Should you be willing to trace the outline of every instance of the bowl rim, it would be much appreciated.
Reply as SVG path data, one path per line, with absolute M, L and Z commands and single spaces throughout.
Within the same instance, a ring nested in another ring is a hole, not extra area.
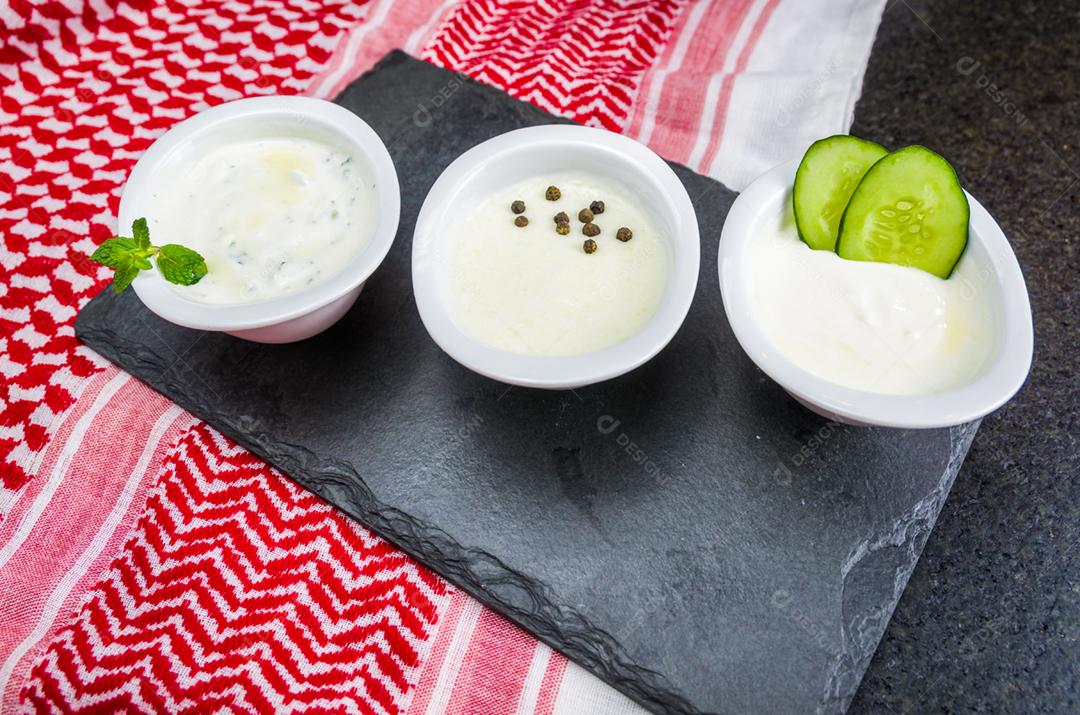
M 754 363 L 773 380 L 797 398 L 847 420 L 869 425 L 913 429 L 948 427 L 979 419 L 1004 404 L 1022 387 L 1031 366 L 1034 337 L 1028 293 L 1018 261 L 1004 233 L 984 207 L 965 190 L 970 204 L 969 242 L 978 244 L 985 250 L 994 271 L 988 283 L 996 286 L 1002 299 L 997 353 L 976 377 L 968 383 L 940 392 L 918 395 L 889 395 L 854 389 L 833 383 L 805 370 L 783 355 L 753 317 L 749 287 L 751 277 L 739 270 L 752 237 L 751 227 L 776 200 L 778 192 L 789 192 L 799 163 L 798 159 L 778 165 L 760 176 L 735 200 L 723 227 L 718 252 L 718 274 L 725 312 L 738 342 Z
M 670 342 L 682 324 L 693 300 L 700 272 L 700 240 L 696 214 L 686 189 L 667 163 L 647 147 L 630 138 L 602 129 L 570 124 L 548 124 L 512 130 L 485 141 L 464 152 L 444 170 L 428 192 L 415 224 L 412 252 L 412 282 L 417 308 L 426 330 L 443 351 L 469 369 L 503 383 L 545 389 L 570 389 L 607 380 L 629 372 L 651 359 Z M 439 220 L 456 196 L 486 168 L 520 151 L 576 147 L 618 154 L 658 188 L 658 195 L 649 198 L 670 222 L 676 234 L 667 238 L 671 265 L 664 297 L 653 316 L 638 332 L 620 343 L 594 352 L 570 356 L 540 356 L 515 353 L 491 346 L 465 333 L 455 321 L 437 279 L 439 267 L 435 256 L 440 241 Z
M 242 303 L 216 304 L 195 301 L 179 295 L 156 271 L 142 271 L 132 285 L 139 298 L 152 312 L 169 321 L 190 328 L 217 331 L 243 330 L 274 325 L 308 314 L 342 297 L 357 288 L 378 268 L 393 244 L 400 216 L 400 189 L 394 164 L 386 147 L 376 132 L 360 117 L 342 106 L 325 100 L 299 96 L 260 96 L 229 101 L 198 113 L 176 124 L 154 142 L 138 161 L 123 188 L 118 215 L 121 232 L 141 215 L 139 204 L 151 189 L 156 170 L 196 138 L 236 123 L 277 119 L 298 125 L 313 124 L 329 130 L 365 158 L 375 185 L 377 208 L 376 224 L 367 243 L 351 261 L 337 273 L 300 291 L 267 299 Z

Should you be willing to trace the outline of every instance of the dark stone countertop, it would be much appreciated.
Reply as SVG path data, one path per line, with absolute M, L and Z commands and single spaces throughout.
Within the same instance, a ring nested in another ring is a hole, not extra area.
M 952 160 L 966 187 L 995 215 L 1014 247 L 1028 283 L 1036 333 L 1034 366 L 1026 386 L 1007 407 L 986 418 L 850 710 L 854 713 L 907 712 L 1080 712 L 1080 347 L 1078 291 L 1080 269 L 1080 4 L 1075 0 L 1051 2 L 890 0 L 876 42 L 852 132 L 892 147 L 922 142 Z

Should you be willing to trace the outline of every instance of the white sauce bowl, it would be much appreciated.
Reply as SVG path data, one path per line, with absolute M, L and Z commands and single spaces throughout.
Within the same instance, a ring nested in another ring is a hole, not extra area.
M 222 331 L 247 340 L 266 343 L 288 343 L 308 338 L 330 327 L 346 313 L 356 300 L 365 282 L 386 256 L 397 232 L 400 210 L 400 191 L 395 169 L 385 145 L 368 124 L 347 109 L 327 101 L 303 97 L 274 96 L 242 99 L 216 106 L 181 122 L 160 137 L 138 161 L 123 190 L 119 211 L 119 234 L 128 235 L 133 221 L 145 215 L 150 199 L 156 178 L 168 174 L 162 169 L 187 152 L 197 151 L 199 143 L 222 133 L 239 136 L 275 129 L 323 139 L 355 152 L 373 178 L 377 216 L 373 233 L 359 253 L 337 273 L 298 292 L 254 302 L 219 305 L 185 299 L 155 270 L 142 271 L 132 284 L 141 301 L 159 317 L 185 327 L 209 331 Z
M 744 350 L 758 366 L 798 401 L 823 417 L 850 424 L 904 428 L 932 428 L 952 426 L 977 419 L 1000 407 L 1020 389 L 1030 369 L 1033 347 L 1032 319 L 1026 287 L 1018 262 L 1003 232 L 981 204 L 968 194 L 971 210 L 968 245 L 960 261 L 973 263 L 971 291 L 988 304 L 997 328 L 992 352 L 981 370 L 965 384 L 936 393 L 913 395 L 887 395 L 840 386 L 811 373 L 788 359 L 775 345 L 755 317 L 751 294 L 753 279 L 752 241 L 760 234 L 760 222 L 774 221 L 788 206 L 798 160 L 778 166 L 761 176 L 736 199 L 726 220 L 720 242 L 718 259 L 719 277 L 725 311 L 735 335 Z
M 631 371 L 656 355 L 673 338 L 690 308 L 698 278 L 700 254 L 697 218 L 686 190 L 669 166 L 648 148 L 629 138 L 605 130 L 573 125 L 546 125 L 515 130 L 486 141 L 463 154 L 446 169 L 432 187 L 419 214 L 413 238 L 412 259 L 413 288 L 421 319 L 434 341 L 455 360 L 478 373 L 505 383 L 545 389 L 568 389 L 603 381 Z M 590 172 L 620 183 L 641 199 L 650 218 L 662 233 L 669 254 L 668 275 L 663 296 L 652 318 L 634 336 L 602 350 L 571 356 L 540 356 L 519 354 L 495 348 L 466 334 L 452 313 L 447 266 L 454 235 L 452 229 L 472 207 L 501 188 L 533 177 L 547 185 L 544 176 L 569 171 Z

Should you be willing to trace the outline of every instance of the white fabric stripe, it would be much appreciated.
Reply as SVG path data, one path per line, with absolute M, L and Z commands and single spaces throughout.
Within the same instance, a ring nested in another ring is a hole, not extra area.
M 846 32 L 847 41 L 842 46 L 839 59 L 833 57 L 833 62 L 841 62 L 853 67 L 853 74 L 848 89 L 844 110 L 843 127 L 845 131 L 853 124 L 855 105 L 860 95 L 865 74 L 876 35 L 885 7 L 885 0 L 880 0 L 876 3 L 870 2 L 859 4 L 851 15 Z
M 45 636 L 55 620 L 60 609 L 74 587 L 101 553 L 126 513 L 141 481 L 145 477 L 152 458 L 165 432 L 183 412 L 177 405 L 170 405 L 155 422 L 143 451 L 127 479 L 123 489 L 112 510 L 98 529 L 90 543 L 73 565 L 63 576 L 45 603 L 40 618 L 31 633 L 12 651 L 0 670 L 0 696 L 4 693 L 9 679 L 16 666 L 29 650 Z
M 26 492 L 25 485 L 18 490 L 11 490 L 0 486 L 0 522 L 4 519 L 9 512 L 18 502 L 20 496 Z
M 462 663 L 483 608 L 477 601 L 468 596 L 464 606 L 443 664 L 426 711 L 426 715 L 441 715 L 447 708 Z
M 429 36 L 434 26 L 439 20 L 445 16 L 447 10 L 452 6 L 457 4 L 462 0 L 444 0 L 425 23 L 412 32 L 401 48 L 410 55 L 416 56 L 420 49 L 419 45 L 425 38 Z
M 756 0 L 741 24 L 732 43 L 729 47 L 721 72 L 713 75 L 710 79 L 696 140 L 688 161 L 689 166 L 698 170 L 703 170 L 699 165 L 715 131 L 717 104 L 725 76 L 734 73 L 738 59 L 745 47 L 752 30 L 769 0 Z
M 553 710 L 553 715 L 578 715 L 585 712 L 591 715 L 647 715 L 646 710 L 578 665 L 571 661 L 567 664 Z
M 734 78 L 726 124 L 711 166 L 696 168 L 736 190 L 744 189 L 754 178 L 781 162 L 798 158 L 813 140 L 849 131 L 885 0 L 818 0 L 812 3 L 787 0 L 779 3 L 760 37 L 744 71 Z
M 681 67 L 690 44 L 705 13 L 710 3 L 702 0 L 694 4 L 687 19 L 687 22 L 678 38 L 669 62 L 664 68 L 657 71 L 656 75 L 652 78 L 644 112 L 643 122 L 639 133 L 636 139 L 643 144 L 648 144 L 655 127 L 655 120 L 658 105 L 662 96 L 663 86 L 667 76 L 678 71 Z
M 370 31 L 383 23 L 393 4 L 393 0 L 378 0 L 373 10 L 358 21 L 348 40 L 342 61 L 334 71 L 325 78 L 314 93 L 316 97 L 328 98 L 337 84 L 356 65 L 356 58 L 364 39 Z
M 528 671 L 524 680 L 521 694 L 516 710 L 516 715 L 529 715 L 535 711 L 542 684 L 552 653 L 552 649 L 542 642 L 538 642 Z
M 97 414 L 104 408 L 120 388 L 130 379 L 128 373 L 118 372 L 102 389 L 89 409 L 79 419 L 56 461 L 46 483 L 20 522 L 17 529 L 10 539 L 0 550 L 0 569 L 5 566 L 26 540 L 62 482 L 72 459 L 80 447 L 85 435 Z

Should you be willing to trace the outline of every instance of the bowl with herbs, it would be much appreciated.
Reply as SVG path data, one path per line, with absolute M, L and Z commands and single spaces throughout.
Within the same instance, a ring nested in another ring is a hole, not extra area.
M 120 234 L 96 248 L 91 258 L 114 270 L 113 289 L 120 293 L 130 287 L 153 313 L 173 323 L 196 329 L 225 332 L 256 342 L 279 343 L 305 339 L 331 326 L 354 304 L 365 282 L 385 258 L 396 234 L 400 208 L 399 186 L 392 160 L 378 135 L 359 117 L 337 104 L 304 97 L 257 97 L 225 103 L 200 113 L 176 125 L 157 140 L 136 164 L 123 190 L 119 211 Z
M 862 139 L 841 134 L 813 143 L 802 159 L 778 166 L 760 177 L 736 199 L 723 228 L 717 262 L 726 315 L 740 344 L 755 363 L 803 405 L 829 418 L 852 424 L 915 428 L 947 427 L 978 419 L 1004 404 L 1026 380 L 1033 352 L 1032 320 L 1024 278 L 1007 238 L 985 208 L 964 190 L 951 164 L 938 153 L 919 145 L 891 150 Z
M 684 188 L 669 166 L 648 148 L 624 136 L 595 128 L 558 124 L 509 131 L 470 149 L 448 166 L 429 191 L 418 217 L 413 238 L 412 261 L 413 286 L 420 317 L 435 342 L 454 359 L 478 373 L 509 384 L 551 389 L 567 389 L 602 381 L 632 370 L 658 353 L 680 328 L 693 298 L 699 267 L 699 237 L 695 211 Z

